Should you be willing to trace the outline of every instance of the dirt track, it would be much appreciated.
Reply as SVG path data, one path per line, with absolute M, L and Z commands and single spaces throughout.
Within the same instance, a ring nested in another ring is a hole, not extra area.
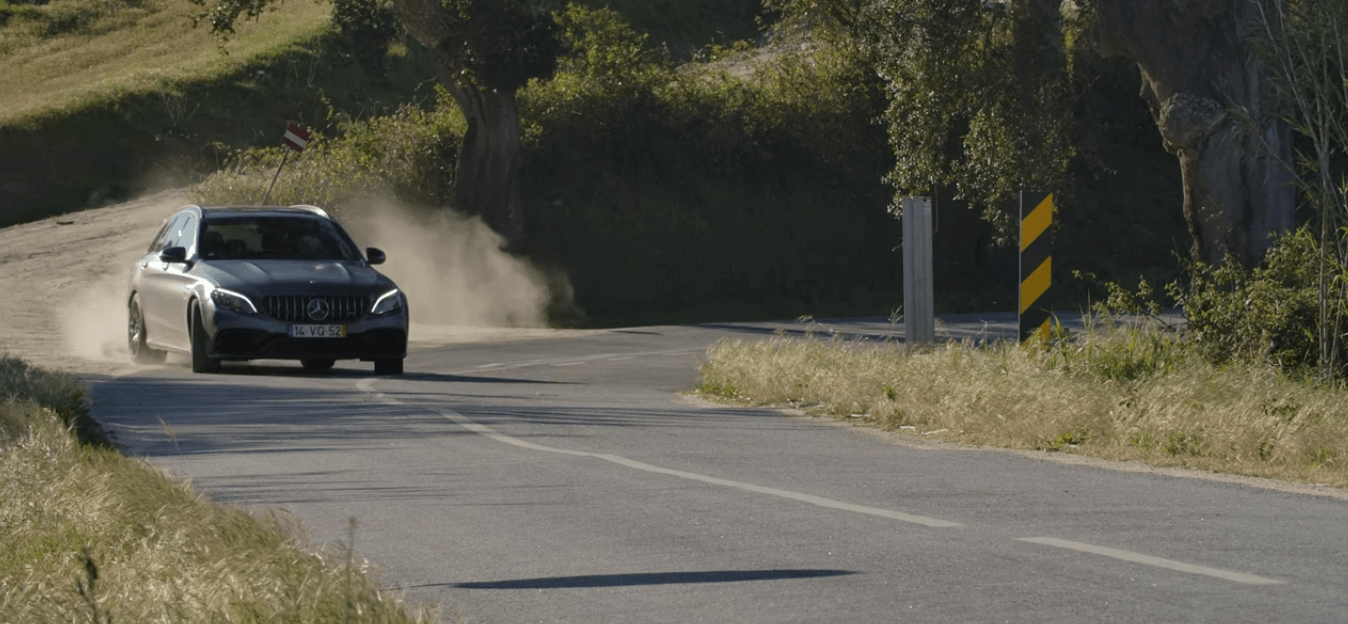
M 42 366 L 87 374 L 114 374 L 131 370 L 121 338 L 125 321 L 124 305 L 120 303 L 130 265 L 143 251 L 165 217 L 188 200 L 182 191 L 170 191 L 111 207 L 80 212 L 0 229 L 0 351 Z

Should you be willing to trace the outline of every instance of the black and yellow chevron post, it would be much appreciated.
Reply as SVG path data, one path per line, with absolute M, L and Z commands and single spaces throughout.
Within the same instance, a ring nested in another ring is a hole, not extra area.
M 1046 305 L 1046 296 L 1051 286 L 1052 256 L 1053 239 L 1050 231 L 1053 221 L 1054 202 L 1052 193 L 1038 192 L 1021 192 L 1019 319 L 1019 336 L 1022 343 L 1037 335 L 1043 338 L 1048 338 L 1051 314 Z

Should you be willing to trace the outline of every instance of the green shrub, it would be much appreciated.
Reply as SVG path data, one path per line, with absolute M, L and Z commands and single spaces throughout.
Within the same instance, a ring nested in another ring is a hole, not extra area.
M 450 195 L 458 144 L 464 131 L 464 120 L 455 107 L 445 102 L 449 95 L 438 89 L 440 103 L 427 109 L 407 104 L 390 115 L 358 120 L 338 114 L 334 134 L 315 132 L 303 153 L 287 155 L 282 147 L 254 148 L 235 153 L 226 168 L 191 188 L 194 200 L 204 204 L 259 203 L 276 177 L 268 204 L 308 203 L 320 205 L 336 214 L 358 208 L 370 194 L 382 193 L 415 205 L 445 205 Z M 284 157 L 288 163 L 275 175 Z
M 1188 320 L 1188 336 L 1214 364 L 1237 360 L 1261 360 L 1284 370 L 1308 369 L 1319 364 L 1318 321 L 1318 300 L 1320 256 L 1316 239 L 1307 229 L 1302 228 L 1282 237 L 1268 253 L 1262 266 L 1247 271 L 1233 258 L 1217 268 L 1195 263 L 1189 287 L 1185 289 L 1172 285 L 1171 292 L 1183 309 Z M 1332 301 L 1333 310 L 1345 311 L 1345 303 L 1341 296 Z M 1339 362 L 1345 362 L 1344 345 L 1340 344 Z
M 637 47 L 642 40 L 611 13 L 572 8 L 560 17 L 567 54 L 553 80 L 533 83 L 521 93 L 521 115 L 528 121 L 529 157 L 525 192 L 530 208 L 526 249 L 569 270 L 579 304 L 599 323 L 762 315 L 869 313 L 892 308 L 898 292 L 898 225 L 886 212 L 889 192 L 880 181 L 890 161 L 883 135 L 870 122 L 880 110 L 876 100 L 850 83 L 854 69 L 838 57 L 781 48 L 754 49 L 746 45 L 709 49 L 703 61 L 676 66 L 659 52 Z
M 388 52 L 393 41 L 400 31 L 397 15 L 389 0 L 332 0 L 332 22 L 343 50 L 343 54 L 362 67 L 368 76 L 379 79 L 384 77 Z

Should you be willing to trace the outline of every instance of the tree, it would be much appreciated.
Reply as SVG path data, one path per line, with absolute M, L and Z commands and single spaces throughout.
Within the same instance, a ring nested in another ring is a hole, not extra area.
M 898 161 L 890 179 L 899 195 L 926 193 L 934 187 L 953 187 L 959 196 L 981 207 L 1006 232 L 1010 216 L 992 209 L 1017 188 L 1059 188 L 1068 162 L 1082 141 L 1073 106 L 1092 78 L 1082 74 L 1084 53 L 1115 55 L 1136 63 L 1142 78 L 1142 91 L 1167 149 L 1178 156 L 1184 179 L 1184 210 L 1193 238 L 1193 257 L 1219 263 L 1230 252 L 1249 265 L 1257 264 L 1272 241 L 1270 234 L 1291 228 L 1294 197 L 1281 163 L 1291 153 L 1288 126 L 1278 117 L 1280 103 L 1266 99 L 1264 72 L 1258 62 L 1255 27 L 1259 0 L 825 0 L 772 0 L 769 5 L 857 47 L 885 80 L 891 101 L 886 120 Z M 1239 109 L 1249 124 L 1228 113 Z
M 1005 234 L 1015 231 L 1016 218 L 996 208 L 1020 189 L 1061 189 L 1066 167 L 1073 154 L 1068 58 L 1061 39 L 1062 21 L 1054 0 L 1024 0 L 1005 4 L 963 0 L 916 0 L 875 4 L 863 22 L 868 37 L 877 44 L 876 69 L 885 81 L 891 99 L 885 116 L 897 164 L 888 180 L 903 194 L 916 194 L 939 188 L 953 188 L 957 196 L 984 207 L 984 215 Z
M 517 241 L 523 234 L 524 218 L 520 180 L 523 156 L 516 96 L 518 90 L 531 78 L 547 76 L 555 69 L 558 46 L 548 0 L 392 0 L 403 27 L 429 51 L 436 65 L 437 77 L 464 114 L 467 128 L 455 166 L 454 209 L 480 216 L 509 241 Z M 213 33 L 229 34 L 239 18 L 257 18 L 269 5 L 283 0 L 216 0 L 195 19 L 209 23 Z M 202 6 L 213 0 L 191 0 Z
M 1177 3 L 1167 0 L 1090 0 L 1083 9 L 1090 13 L 1094 39 L 1100 50 L 1136 62 L 1142 77 L 1142 97 L 1147 101 L 1167 149 L 1178 156 L 1184 177 L 1184 209 L 1194 241 L 1193 256 L 1211 264 L 1221 263 L 1229 252 L 1249 267 L 1259 263 L 1272 241 L 1271 235 L 1292 229 L 1295 196 L 1289 171 L 1283 166 L 1291 160 L 1292 144 L 1290 129 L 1282 115 L 1286 103 L 1268 89 L 1268 69 L 1259 56 L 1261 0 L 1201 0 Z

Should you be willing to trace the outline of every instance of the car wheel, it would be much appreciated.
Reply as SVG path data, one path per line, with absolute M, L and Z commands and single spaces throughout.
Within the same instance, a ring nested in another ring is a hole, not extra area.
M 302 359 L 301 364 L 305 369 L 314 370 L 325 370 L 330 369 L 335 365 L 335 360 L 331 359 Z
M 205 329 L 200 307 L 193 310 L 191 317 L 191 368 L 194 373 L 214 373 L 219 371 L 220 363 L 209 356 L 211 346 L 209 337 Z
M 394 358 L 392 359 L 383 359 L 375 360 L 374 365 L 374 373 L 377 375 L 400 375 L 404 373 L 403 358 Z
M 164 361 L 166 352 L 149 348 L 146 342 L 146 331 L 144 319 L 139 303 L 139 296 L 133 296 L 128 309 L 128 346 L 133 362 L 140 364 L 156 364 Z

